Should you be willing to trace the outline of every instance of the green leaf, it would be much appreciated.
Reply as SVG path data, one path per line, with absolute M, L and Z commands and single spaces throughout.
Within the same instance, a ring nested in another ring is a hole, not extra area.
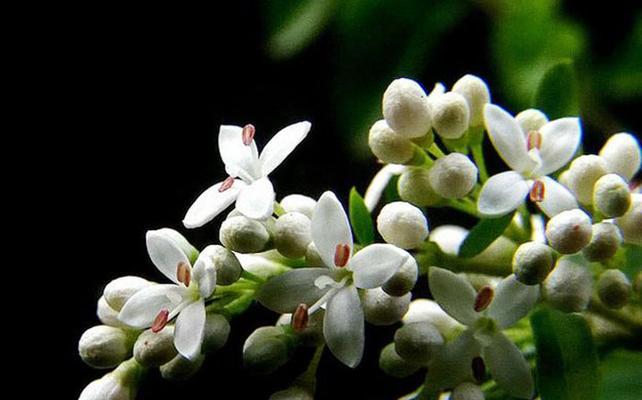
M 544 112 L 551 120 L 563 117 L 579 115 L 579 95 L 577 79 L 573 63 L 570 59 L 566 59 L 550 67 L 544 75 L 538 87 L 534 103 L 534 107 Z
M 357 240 L 360 244 L 365 246 L 374 242 L 374 229 L 372 219 L 363 199 L 354 186 L 350 191 L 349 202 L 349 215 L 352 228 Z
M 511 222 L 514 214 L 514 212 L 501 217 L 482 219 L 474 226 L 461 245 L 459 251 L 459 256 L 465 258 L 473 257 L 480 253 L 496 240 L 505 230 Z
M 622 350 L 618 350 L 609 354 L 603 359 L 601 364 L 602 378 L 598 398 L 601 400 L 635 400 L 639 399 L 642 392 L 642 353 Z
M 581 315 L 564 313 L 546 307 L 542 307 L 531 314 L 531 320 L 537 353 L 537 380 L 538 390 L 542 400 L 589 400 L 597 398 L 600 378 L 598 370 L 598 360 L 590 330 L 585 320 Z

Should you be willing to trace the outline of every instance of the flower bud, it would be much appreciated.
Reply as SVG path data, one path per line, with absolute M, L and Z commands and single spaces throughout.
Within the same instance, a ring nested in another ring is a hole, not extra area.
M 610 172 L 618 174 L 628 181 L 630 181 L 640 168 L 642 157 L 640 146 L 637 140 L 634 136 L 627 133 L 618 133 L 609 138 L 600 151 L 599 155 L 605 159 Z
M 555 267 L 544 282 L 542 287 L 544 298 L 554 307 L 565 312 L 579 312 L 585 310 L 588 304 L 592 293 L 592 278 L 590 273 L 587 268 L 571 257 L 562 257 L 558 261 Z
M 398 378 L 404 378 L 413 374 L 421 368 L 421 364 L 414 363 L 406 360 L 403 358 L 396 352 L 394 343 L 390 343 L 381 350 L 379 361 L 379 366 L 383 372 L 390 376 Z
M 438 203 L 442 198 L 434 190 L 430 184 L 429 177 L 430 175 L 429 170 L 417 167 L 408 167 L 400 176 L 397 187 L 399 195 L 403 200 L 411 203 L 417 206 L 432 206 Z
M 201 257 L 205 256 L 209 257 L 216 270 L 216 283 L 223 286 L 232 284 L 240 278 L 243 270 L 239 260 L 233 252 L 220 245 L 208 245 L 201 253 Z
M 616 219 L 616 222 L 620 229 L 625 242 L 642 246 L 642 194 L 631 194 L 631 205 L 628 210 L 623 216 Z
M 282 329 L 278 327 L 268 326 L 257 328 L 246 340 L 243 347 L 243 363 L 245 367 L 254 373 L 259 374 L 270 374 L 287 362 L 289 357 L 287 345 L 285 341 L 285 335 Z
M 547 123 L 549 122 L 547 116 L 539 110 L 535 109 L 527 109 L 517 114 L 515 118 L 525 134 L 532 131 L 537 131 Z
M 265 226 L 258 221 L 242 216 L 235 216 L 224 221 L 220 227 L 219 236 L 219 240 L 224 246 L 233 251 L 241 253 L 255 253 L 267 250 L 270 240 L 270 234 Z
M 203 337 L 202 351 L 205 353 L 212 353 L 223 347 L 227 341 L 231 329 L 228 320 L 223 316 L 219 314 L 207 314 Z
M 371 128 L 369 132 L 368 143 L 371 150 L 375 156 L 385 163 L 399 164 L 403 164 L 409 161 L 413 158 L 415 150 L 412 142 L 408 139 L 395 133 L 387 124 L 385 120 L 378 120 Z
M 174 326 L 168 325 L 163 329 L 155 333 L 150 329 L 143 332 L 135 342 L 133 351 L 134 357 L 138 363 L 146 367 L 158 367 L 171 361 L 178 354 L 174 344 Z
M 111 308 L 103 296 L 101 296 L 97 303 L 97 314 L 98 318 L 102 324 L 111 326 L 115 327 L 124 328 L 129 327 L 119 320 L 118 317 L 119 312 Z
M 559 183 L 568 188 L 570 184 L 569 182 L 570 178 L 570 172 L 567 168 L 567 170 L 565 170 L 559 175 L 558 180 Z
M 597 292 L 600 299 L 605 306 L 614 309 L 620 309 L 628 303 L 632 285 L 624 273 L 619 270 L 611 269 L 603 272 L 600 276 L 597 283 Z
M 449 315 L 433 300 L 423 299 L 419 298 L 411 302 L 408 311 L 405 315 L 402 320 L 404 324 L 408 324 L 422 321 L 431 323 L 438 329 L 443 336 L 449 337 L 463 326 Z
M 430 170 L 429 175 L 430 184 L 436 193 L 446 198 L 461 198 L 466 196 L 474 187 L 477 181 L 477 176 L 478 170 L 474 163 L 471 162 L 469 158 L 462 154 L 458 153 L 451 153 L 446 156 L 437 160 Z
M 415 258 L 409 255 L 407 259 L 392 277 L 387 280 L 382 287 L 383 291 L 392 296 L 402 296 L 409 292 L 413 289 L 418 278 L 418 266 Z
M 533 242 L 526 242 L 519 246 L 517 250 L 514 254 L 512 264 L 515 275 L 518 281 L 528 285 L 535 285 L 540 283 L 544 280 L 551 270 L 554 262 L 552 249 L 545 244 Z
M 128 358 L 131 352 L 132 339 L 128 333 L 123 329 L 104 325 L 99 325 L 91 328 L 84 332 L 79 341 L 78 350 L 80 356 L 85 363 L 94 368 L 112 368 Z
M 401 357 L 412 362 L 424 364 L 428 362 L 435 353 L 444 343 L 443 337 L 436 327 L 430 323 L 425 321 L 406 324 L 396 331 L 394 338 L 395 350 Z
M 384 117 L 388 125 L 399 135 L 406 138 L 414 138 L 421 137 L 428 133 L 431 127 L 431 109 L 424 90 L 418 83 L 410 79 L 401 78 L 393 81 L 384 92 L 382 104 Z
M 306 262 L 306 265 L 311 266 L 323 266 L 325 265 L 316 247 L 312 241 L 308 246 L 306 252 L 305 258 Z
M 629 208 L 631 203 L 631 195 L 627 184 L 622 177 L 616 174 L 607 174 L 598 179 L 594 185 L 593 198 L 593 203 L 602 215 L 608 218 L 619 217 L 625 214 Z
M 576 253 L 583 249 L 590 242 L 592 234 L 591 218 L 584 212 L 579 209 L 574 209 L 561 212 L 550 219 L 546 226 L 545 234 L 550 246 L 562 254 L 571 254 Z
M 382 326 L 383 325 L 391 325 L 401 320 L 404 315 L 407 311 L 410 303 L 411 293 L 406 293 L 405 295 L 396 297 L 389 295 L 380 288 L 365 289 L 362 301 L 363 308 L 366 321 L 374 325 Z
M 317 201 L 310 197 L 298 194 L 291 194 L 283 198 L 280 203 L 281 207 L 287 212 L 298 212 L 303 214 L 310 218 L 312 217 L 312 213 L 314 209 Z
M 323 321 L 325 312 L 323 309 L 319 309 L 308 317 L 307 325 L 303 330 L 296 332 L 296 336 L 300 340 L 302 344 L 309 346 L 316 346 L 324 342 L 323 331 Z M 282 314 L 277 321 L 276 326 L 291 326 L 292 322 L 292 314 Z
M 199 252 L 194 246 L 192 246 L 186 238 L 176 230 L 169 228 L 162 228 L 157 230 L 152 231 L 148 231 L 148 234 L 152 232 L 156 234 L 160 234 L 164 236 L 169 239 L 187 255 L 191 262 L 194 262 L 198 256 Z
M 311 243 L 310 218 L 299 212 L 288 212 L 277 219 L 274 230 L 274 241 L 277 251 L 285 257 L 294 258 L 299 258 L 305 256 L 309 243 Z
M 581 252 L 588 261 L 604 261 L 614 256 L 618 249 L 622 241 L 622 237 L 618 228 L 613 223 L 607 222 L 592 225 L 592 237 L 590 243 Z
M 314 393 L 310 389 L 300 386 L 295 385 L 288 388 L 284 390 L 276 392 L 270 396 L 269 400 L 314 400 Z
M 385 205 L 381 210 L 377 218 L 377 229 L 386 242 L 397 246 L 404 249 L 410 249 L 415 248 L 421 245 L 428 235 L 428 224 L 426 218 L 418 208 L 408 203 L 397 201 Z
M 80 395 L 78 400 L 134 400 L 136 396 L 137 388 L 142 372 L 143 368 L 133 360 L 129 360 L 120 364 L 115 370 L 94 381 L 87 385 Z
M 453 86 L 452 92 L 458 93 L 464 97 L 468 105 L 470 112 L 470 126 L 479 126 L 483 125 L 483 111 L 484 105 L 490 102 L 490 93 L 487 85 L 483 80 L 476 76 L 469 74 L 462 76 Z
M 469 382 L 462 382 L 454 388 L 451 395 L 450 400 L 484 400 L 484 394 L 479 386 Z
M 593 203 L 593 189 L 597 180 L 609 172 L 606 161 L 601 157 L 594 155 L 584 155 L 575 159 L 570 165 L 567 180 L 570 189 L 581 203 L 589 205 Z
M 120 311 L 126 301 L 138 291 L 153 284 L 153 283 L 137 276 L 125 276 L 113 280 L 108 284 L 106 286 L 104 290 L 103 295 L 108 305 L 113 309 L 117 311 Z
M 159 369 L 162 377 L 163 378 L 169 381 L 175 382 L 184 381 L 193 376 L 201 367 L 205 359 L 204 355 L 200 354 L 193 360 L 186 358 L 179 354 L 167 363 L 162 365 Z
M 438 135 L 446 139 L 457 139 L 463 136 L 469 127 L 470 113 L 469 107 L 465 98 L 460 94 L 452 92 L 448 92 L 435 98 L 434 102 L 432 102 L 433 108 L 433 127 Z

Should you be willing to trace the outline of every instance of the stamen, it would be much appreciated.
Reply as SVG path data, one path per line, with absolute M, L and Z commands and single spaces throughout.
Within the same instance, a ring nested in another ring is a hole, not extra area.
M 476 381 L 481 382 L 483 379 L 485 375 L 485 365 L 483 359 L 480 357 L 475 357 L 472 361 L 472 365 L 473 377 L 474 377 Z
M 184 262 L 179 262 L 177 266 L 177 280 L 182 283 L 187 287 L 189 287 L 191 280 L 191 267 L 187 264 Z
M 309 319 L 308 308 L 306 304 L 302 303 L 298 305 L 295 311 L 292 315 L 291 325 L 295 332 L 299 333 L 306 329 L 308 325 Z
M 347 244 L 337 244 L 335 250 L 334 263 L 336 267 L 344 267 L 347 265 L 350 255 L 350 246 Z
M 242 140 L 244 145 L 249 146 L 252 142 L 255 135 L 255 128 L 252 124 L 248 124 L 243 127 L 242 132 Z
M 545 188 L 544 183 L 540 180 L 535 180 L 531 188 L 529 196 L 531 201 L 535 202 L 539 202 L 543 201 L 545 194 Z
M 159 332 L 167 325 L 169 318 L 169 310 L 165 309 L 162 309 L 155 318 L 151 327 L 151 331 L 154 333 L 158 333 Z
M 530 131 L 527 136 L 527 150 L 535 149 L 539 150 L 541 147 L 542 139 L 542 135 L 537 131 Z
M 485 310 L 491 302 L 493 298 L 494 294 L 493 289 L 489 286 L 483 286 L 479 291 L 475 300 L 474 309 L 477 313 L 478 312 Z
M 233 186 L 234 182 L 234 177 L 230 176 L 228 176 L 221 184 L 218 189 L 218 191 L 222 193 L 223 192 L 229 189 Z

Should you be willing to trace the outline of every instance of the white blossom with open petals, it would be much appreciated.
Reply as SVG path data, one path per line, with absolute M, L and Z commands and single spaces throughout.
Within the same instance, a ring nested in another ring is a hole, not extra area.
M 350 367 L 356 367 L 362 358 L 364 346 L 364 315 L 358 289 L 370 289 L 380 287 L 401 267 L 410 255 L 406 252 L 390 244 L 370 244 L 353 255 L 353 238 L 348 218 L 341 204 L 332 192 L 325 192 L 316 204 L 311 221 L 311 233 L 313 241 L 325 266 L 321 268 L 296 268 L 268 281 L 259 293 L 257 299 L 268 308 L 280 313 L 292 313 L 300 303 L 307 304 L 310 315 L 325 306 L 323 329 L 324 336 L 329 349 L 343 363 Z
M 202 226 L 214 218 L 233 203 L 236 202 L 236 208 L 247 217 L 255 219 L 264 219 L 272 215 L 275 196 L 274 189 L 268 175 L 285 160 L 285 159 L 307 135 L 311 127 L 309 122 L 305 121 L 290 125 L 282 129 L 268 142 L 259 156 L 257 147 L 251 135 L 244 135 L 244 130 L 250 129 L 253 133 L 253 128 L 242 128 L 237 126 L 223 125 L 219 129 L 218 143 L 219 151 L 229 178 L 210 187 L 199 196 L 188 210 L 183 221 L 184 226 L 188 228 L 196 228 Z
M 548 122 L 535 132 L 524 132 L 515 118 L 497 105 L 487 104 L 484 110 L 484 117 L 487 130 L 492 143 L 501 157 L 512 170 L 494 175 L 487 180 L 482 188 L 478 202 L 478 209 L 481 214 L 488 217 L 495 217 L 507 214 L 523 203 L 525 197 L 529 194 L 543 212 L 552 217 L 560 212 L 578 207 L 576 199 L 567 188 L 548 176 L 569 162 L 578 148 L 581 137 L 581 126 L 578 118 L 562 118 Z
M 196 359 L 201 352 L 206 318 L 205 300 L 213 294 L 216 286 L 216 269 L 209 256 L 199 256 L 193 266 L 189 258 L 176 241 L 161 230 L 147 232 L 146 238 L 147 250 L 152 261 L 158 269 L 174 283 L 153 285 L 140 290 L 127 300 L 119 314 L 119 320 L 132 327 L 139 329 L 149 328 L 161 330 L 169 321 L 176 317 L 174 339 L 174 344 L 179 353 L 190 360 Z

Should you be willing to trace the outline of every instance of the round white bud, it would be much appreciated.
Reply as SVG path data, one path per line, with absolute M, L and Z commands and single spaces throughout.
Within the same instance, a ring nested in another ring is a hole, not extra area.
M 102 295 L 97 302 L 97 316 L 101 323 L 105 325 L 113 326 L 114 327 L 127 328 L 128 326 L 119 320 L 118 317 L 119 311 L 112 309 Z
M 104 289 L 103 296 L 110 307 L 117 311 L 120 311 L 127 300 L 140 290 L 154 284 L 151 282 L 136 276 L 125 276 L 113 280 L 109 283 L 108 283 Z
M 457 139 L 463 136 L 469 127 L 470 111 L 465 98 L 461 94 L 450 92 L 444 94 L 435 98 L 433 102 L 433 126 L 437 134 L 446 139 Z
M 404 359 L 413 362 L 424 364 L 428 362 L 439 348 L 443 345 L 444 341 L 443 337 L 437 328 L 432 324 L 426 321 L 405 324 L 395 332 L 394 338 L 395 350 Z
M 484 400 L 484 396 L 483 392 L 479 386 L 469 382 L 463 382 L 456 386 L 453 390 L 451 395 L 450 400 Z
M 230 250 L 241 253 L 255 253 L 263 251 L 267 249 L 270 242 L 270 234 L 265 226 L 258 221 L 242 216 L 234 216 L 224 221 L 220 228 L 219 235 L 219 239 L 222 244 Z
M 546 226 L 545 234 L 550 246 L 562 254 L 570 254 L 577 253 L 590 243 L 592 231 L 591 219 L 586 213 L 579 209 L 574 209 L 561 212 L 549 220 Z
M 369 132 L 368 143 L 371 150 L 375 156 L 385 163 L 399 164 L 403 164 L 409 161 L 413 158 L 415 150 L 412 142 L 408 139 L 395 133 L 388 125 L 385 120 L 378 120 L 371 128 Z
M 642 194 L 631 194 L 631 204 L 627 212 L 622 216 L 616 219 L 616 222 L 620 229 L 625 242 L 642 246 Z
M 429 170 L 417 167 L 410 167 L 405 169 L 403 173 L 400 176 L 397 187 L 399 195 L 403 200 L 418 206 L 432 206 L 438 203 L 442 198 L 434 190 L 430 184 L 429 178 L 430 174 Z
M 592 237 L 590 243 L 581 252 L 588 261 L 604 261 L 614 256 L 622 242 L 622 237 L 617 226 L 609 222 L 603 222 L 592 225 Z
M 129 357 L 131 351 L 132 339 L 124 329 L 103 325 L 99 325 L 91 328 L 84 332 L 79 341 L 78 350 L 80 356 L 85 363 L 94 368 L 111 368 L 116 366 Z
M 524 133 L 528 133 L 532 131 L 537 131 L 547 123 L 549 122 L 547 117 L 544 113 L 539 110 L 535 109 L 527 109 L 515 115 L 515 118 L 522 129 Z
M 615 173 L 623 177 L 628 181 L 632 179 L 639 169 L 642 161 L 642 156 L 640 146 L 637 140 L 634 136 L 627 133 L 619 133 L 610 137 L 601 149 L 599 155 L 605 159 L 609 168 L 609 172 Z
M 567 168 L 567 170 L 565 170 L 559 175 L 558 180 L 559 183 L 568 188 L 570 184 L 569 181 L 570 176 L 570 172 Z
M 281 207 L 287 212 L 298 212 L 303 214 L 310 218 L 312 217 L 312 213 L 314 209 L 317 201 L 310 197 L 298 194 L 291 194 L 283 198 L 280 203 Z
M 554 269 L 543 283 L 542 289 L 544 297 L 550 304 L 556 308 L 565 312 L 580 312 L 587 308 L 592 292 L 592 277 L 587 268 L 571 258 L 567 257 L 563 257 L 558 260 Z
M 619 270 L 611 269 L 602 273 L 599 278 L 597 284 L 597 292 L 600 299 L 604 305 L 610 308 L 617 309 L 621 308 L 628 303 L 632 285 L 624 273 Z
M 394 343 L 390 343 L 381 350 L 379 361 L 379 366 L 383 372 L 392 377 L 401 378 L 407 377 L 413 374 L 421 368 L 421 364 L 414 363 L 406 360 L 397 354 Z
M 415 258 L 409 255 L 407 259 L 392 277 L 387 280 L 382 287 L 383 291 L 392 296 L 403 296 L 408 293 L 413 289 L 418 278 L 418 266 Z
M 429 171 L 429 178 L 430 184 L 436 193 L 446 198 L 463 198 L 473 189 L 477 181 L 478 170 L 474 163 L 465 155 L 458 153 L 451 153 L 446 156 L 438 159 Z
M 306 265 L 311 266 L 323 266 L 325 265 L 316 247 L 312 241 L 308 246 L 305 255 Z
M 134 344 L 133 353 L 134 357 L 138 363 L 146 367 L 158 367 L 171 361 L 178 354 L 174 344 L 174 326 L 168 325 L 160 331 L 154 332 L 149 329 L 141 333 Z
M 433 300 L 423 299 L 422 298 L 411 301 L 408 312 L 405 315 L 402 320 L 404 324 L 408 324 L 422 321 L 429 322 L 435 326 L 444 336 L 449 337 L 458 330 L 463 328 L 463 326 L 449 315 Z
M 407 293 L 402 296 L 390 296 L 380 288 L 376 288 L 365 290 L 362 300 L 365 318 L 371 324 L 380 326 L 385 325 L 391 325 L 401 320 L 404 315 L 407 311 L 410 303 L 411 294 Z
M 484 105 L 490 102 L 490 94 L 487 84 L 481 79 L 475 75 L 467 74 L 462 77 L 453 85 L 452 92 L 458 93 L 464 97 L 468 105 L 470 112 L 470 126 L 482 126 L 484 121 L 483 114 Z
M 185 381 L 194 375 L 201 367 L 205 359 L 204 355 L 200 354 L 193 360 L 186 358 L 179 354 L 170 361 L 159 368 L 162 378 L 174 382 Z
M 630 206 L 631 202 L 631 195 L 627 184 L 622 177 L 616 174 L 606 174 L 597 180 L 594 186 L 593 197 L 593 203 L 602 215 L 608 218 L 620 217 L 626 213 Z
M 382 104 L 384 118 L 389 126 L 399 135 L 406 138 L 414 138 L 421 137 L 427 134 L 431 127 L 431 109 L 424 90 L 418 83 L 410 79 L 401 78 L 392 81 L 384 93 Z
M 310 218 L 303 214 L 298 212 L 289 212 L 277 218 L 274 230 L 274 241 L 277 251 L 285 257 L 294 258 L 299 258 L 305 256 L 309 243 L 311 243 L 311 223 Z
M 532 242 L 526 242 L 519 246 L 513 256 L 512 266 L 517 280 L 528 285 L 535 285 L 541 283 L 546 277 L 552 269 L 554 262 L 552 249 L 548 246 L 542 243 Z
M 593 189 L 595 184 L 598 179 L 609 172 L 606 161 L 601 157 L 594 155 L 584 155 L 577 158 L 570 164 L 569 171 L 567 178 L 568 187 L 576 196 L 581 203 L 589 205 L 593 203 Z
M 203 353 L 212 353 L 223 347 L 227 341 L 231 328 L 227 319 L 223 316 L 219 314 L 207 314 L 206 321 L 204 329 L 202 349 Z
M 243 361 L 244 367 L 256 374 L 268 374 L 274 371 L 286 363 L 288 359 L 288 349 L 284 339 L 284 332 L 282 328 L 271 326 L 265 326 L 257 329 L 247 338 L 243 346 Z
M 201 257 L 209 257 L 216 270 L 216 284 L 224 286 L 229 285 L 237 281 L 241 276 L 243 269 L 238 259 L 234 253 L 223 246 L 217 245 L 208 245 L 201 253 Z
M 397 201 L 385 205 L 381 210 L 377 218 L 377 229 L 386 242 L 397 246 L 404 249 L 411 249 L 420 246 L 427 237 L 429 232 L 426 218 L 420 209 L 406 202 Z

